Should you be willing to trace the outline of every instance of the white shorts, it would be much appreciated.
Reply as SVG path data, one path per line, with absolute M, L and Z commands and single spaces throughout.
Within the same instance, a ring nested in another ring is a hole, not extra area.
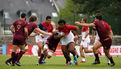
M 74 36 L 72 32 L 70 31 L 71 32 L 67 35 L 65 35 L 60 41 L 62 46 L 63 45 L 67 45 L 72 42 L 74 42 Z
M 36 43 L 41 42 L 43 42 L 45 45 L 47 38 L 46 36 L 46 38 L 42 38 L 41 35 L 37 35 L 36 37 L 35 35 L 35 39 Z
M 27 46 L 26 44 L 25 49 L 28 49 L 28 45 Z
M 84 47 L 84 48 L 88 48 L 90 42 L 86 41 L 81 41 L 80 45 Z

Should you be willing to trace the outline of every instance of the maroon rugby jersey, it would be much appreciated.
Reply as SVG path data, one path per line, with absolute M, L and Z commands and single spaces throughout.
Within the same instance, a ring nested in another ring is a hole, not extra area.
M 13 25 L 15 29 L 14 37 L 17 38 L 24 38 L 25 36 L 24 32 L 24 28 L 27 24 L 27 22 L 23 20 L 20 19 L 16 21 L 13 23 Z
M 34 29 L 38 27 L 35 23 L 31 22 L 29 23 L 28 23 L 26 27 L 28 28 L 28 35 L 30 35 L 34 30 Z
M 100 40 L 100 41 L 104 41 L 104 39 L 109 38 L 110 38 L 108 34 L 107 26 L 106 26 L 105 22 L 101 20 L 102 21 L 96 22 L 94 22 L 95 26 L 99 36 Z

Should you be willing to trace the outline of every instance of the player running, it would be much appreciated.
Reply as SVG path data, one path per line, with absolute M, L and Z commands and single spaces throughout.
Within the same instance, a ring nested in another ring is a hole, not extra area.
M 74 37 L 72 32 L 70 31 L 73 30 L 78 31 L 78 27 L 66 24 L 65 20 L 59 20 L 58 23 L 59 27 L 58 25 L 57 30 L 59 30 L 59 32 L 63 32 L 65 35 L 66 36 L 62 37 L 60 41 L 62 46 L 62 51 L 66 60 L 66 64 L 67 66 L 69 61 L 69 65 L 73 65 L 73 64 L 70 57 L 70 53 L 72 53 L 74 57 L 74 62 L 77 66 L 78 65 L 77 56 L 75 49 Z
M 45 35 L 41 34 L 36 36 L 35 37 L 36 43 L 38 46 L 39 47 L 38 52 L 38 64 L 40 64 L 44 63 L 45 65 L 45 62 L 44 61 L 40 63 L 40 60 L 39 62 L 41 55 L 40 57 L 43 46 L 43 43 L 44 45 L 48 37 L 48 35 Z M 38 25 L 40 29 L 46 32 L 52 32 L 53 31 L 53 27 L 51 23 L 51 16 L 47 16 L 46 19 L 46 21 L 44 22 L 42 22 Z
M 80 53 L 82 58 L 81 62 L 84 63 L 86 62 L 84 53 L 85 52 L 86 53 L 92 53 L 94 51 L 92 49 L 88 49 L 89 43 L 90 43 L 89 32 L 89 28 L 87 27 L 82 27 L 82 39 L 80 45 Z M 86 18 L 82 18 L 82 21 L 80 21 L 84 24 L 86 24 L 87 20 Z M 82 51 L 84 50 L 84 52 Z
M 99 37 L 95 27 L 93 27 L 92 34 L 91 42 L 93 39 L 94 41 L 94 44 L 99 41 Z M 105 24 L 107 28 L 108 32 L 110 32 L 111 36 L 113 36 L 113 32 L 112 32 L 110 27 L 107 22 L 103 21 Z M 107 59 L 107 65 L 110 65 L 110 59 L 109 61 L 108 57 L 106 57 Z M 94 36 L 96 32 L 95 40 L 94 40 Z
M 110 31 L 110 35 L 109 36 L 108 31 L 106 25 L 102 19 L 102 15 L 100 14 L 96 14 L 95 18 L 95 22 L 90 24 L 84 24 L 79 22 L 75 22 L 76 25 L 81 26 L 92 27 L 96 27 L 96 29 L 98 33 L 100 40 L 94 44 L 93 49 L 93 50 L 95 57 L 95 62 L 92 64 L 100 64 L 99 55 L 98 57 L 97 49 L 102 46 L 103 46 L 105 55 L 107 56 L 111 63 L 110 66 L 114 66 L 115 64 L 112 57 L 109 52 L 110 50 L 110 49 L 112 42 L 112 37 L 111 32 L 113 31 Z

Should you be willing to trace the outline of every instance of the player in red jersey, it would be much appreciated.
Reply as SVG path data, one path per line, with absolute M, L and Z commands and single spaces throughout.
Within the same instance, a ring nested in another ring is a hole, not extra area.
M 25 43 L 26 38 L 24 33 L 24 31 L 25 33 L 24 28 L 27 24 L 26 20 L 25 22 L 26 18 L 26 14 L 24 13 L 21 14 L 21 19 L 17 20 L 11 25 L 10 29 L 14 36 L 13 37 L 13 47 L 11 55 L 12 60 L 12 64 L 10 65 L 14 66 L 15 63 L 16 65 L 24 53 L 24 50 L 26 42 Z M 16 53 L 17 47 L 17 45 L 20 49 L 20 52 L 18 53 L 18 57 L 17 55 Z M 6 62 L 7 64 L 9 63 L 7 62 Z M 17 57 L 16 59 L 16 55 Z M 18 64 L 18 66 L 19 66 L 19 65 Z
M 112 42 L 112 31 L 113 30 L 109 31 L 110 35 L 109 36 L 108 32 L 106 25 L 102 19 L 102 15 L 100 14 L 96 14 L 95 18 L 95 22 L 90 24 L 83 24 L 79 22 L 75 22 L 76 25 L 83 26 L 92 27 L 96 27 L 96 29 L 98 33 L 100 39 L 99 42 L 96 42 L 93 47 L 93 50 L 95 57 L 96 58 L 94 63 L 92 64 L 100 64 L 99 55 L 98 57 L 97 49 L 101 46 L 103 46 L 105 55 L 107 56 L 111 63 L 110 66 L 114 66 L 115 64 L 112 57 L 109 52 Z
M 60 42 L 61 42 L 62 47 L 62 51 L 66 60 L 66 64 L 67 66 L 69 61 L 69 65 L 73 65 L 73 64 L 70 57 L 70 53 L 72 53 L 74 57 L 74 61 L 76 65 L 78 64 L 77 57 L 75 49 L 74 36 L 72 32 L 70 31 L 73 30 L 78 31 L 78 27 L 71 25 L 66 24 L 65 20 L 59 20 L 58 23 L 59 27 L 58 25 L 57 30 L 64 33 L 65 35 L 66 36 L 62 37 Z
M 80 53 L 82 58 L 81 62 L 84 63 L 86 62 L 84 52 L 87 53 L 92 53 L 94 51 L 92 49 L 88 49 L 89 43 L 90 43 L 89 32 L 89 28 L 87 27 L 82 27 L 82 34 L 81 32 L 82 36 L 82 39 L 80 45 Z M 84 24 L 86 24 L 87 20 L 87 18 L 82 18 L 82 21 L 80 21 Z M 84 50 L 84 51 L 83 52 L 83 50 Z
M 36 34 L 40 34 L 40 33 L 50 36 L 52 35 L 52 33 L 48 33 L 44 31 L 37 27 L 39 26 L 36 25 L 37 17 L 32 15 L 29 19 L 29 23 L 26 25 L 25 29 L 25 33 L 26 37 L 29 37 L 32 32 L 35 32 Z
M 41 56 L 39 55 L 41 55 L 41 51 L 43 47 L 43 43 L 44 45 L 48 37 L 49 36 L 41 34 L 36 36 L 35 37 L 36 43 L 38 46 L 39 47 L 38 52 L 38 56 L 39 60 L 38 58 L 38 64 L 41 64 L 40 61 L 39 61 Z M 46 21 L 44 22 L 42 22 L 38 25 L 40 29 L 46 32 L 52 32 L 53 31 L 53 27 L 51 23 L 51 16 L 47 16 L 46 19 Z M 45 63 L 44 60 L 43 63 Z

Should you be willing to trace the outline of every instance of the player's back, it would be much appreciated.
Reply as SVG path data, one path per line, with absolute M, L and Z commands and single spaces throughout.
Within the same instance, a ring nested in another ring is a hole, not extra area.
M 33 32 L 36 27 L 37 29 L 37 25 L 35 23 L 31 22 L 29 22 L 26 26 L 28 29 L 28 35 L 29 35 Z
M 15 29 L 15 31 L 14 36 L 19 37 L 25 36 L 24 32 L 24 28 L 27 24 L 27 22 L 23 20 L 19 19 L 20 20 L 16 20 L 13 24 L 13 25 Z

